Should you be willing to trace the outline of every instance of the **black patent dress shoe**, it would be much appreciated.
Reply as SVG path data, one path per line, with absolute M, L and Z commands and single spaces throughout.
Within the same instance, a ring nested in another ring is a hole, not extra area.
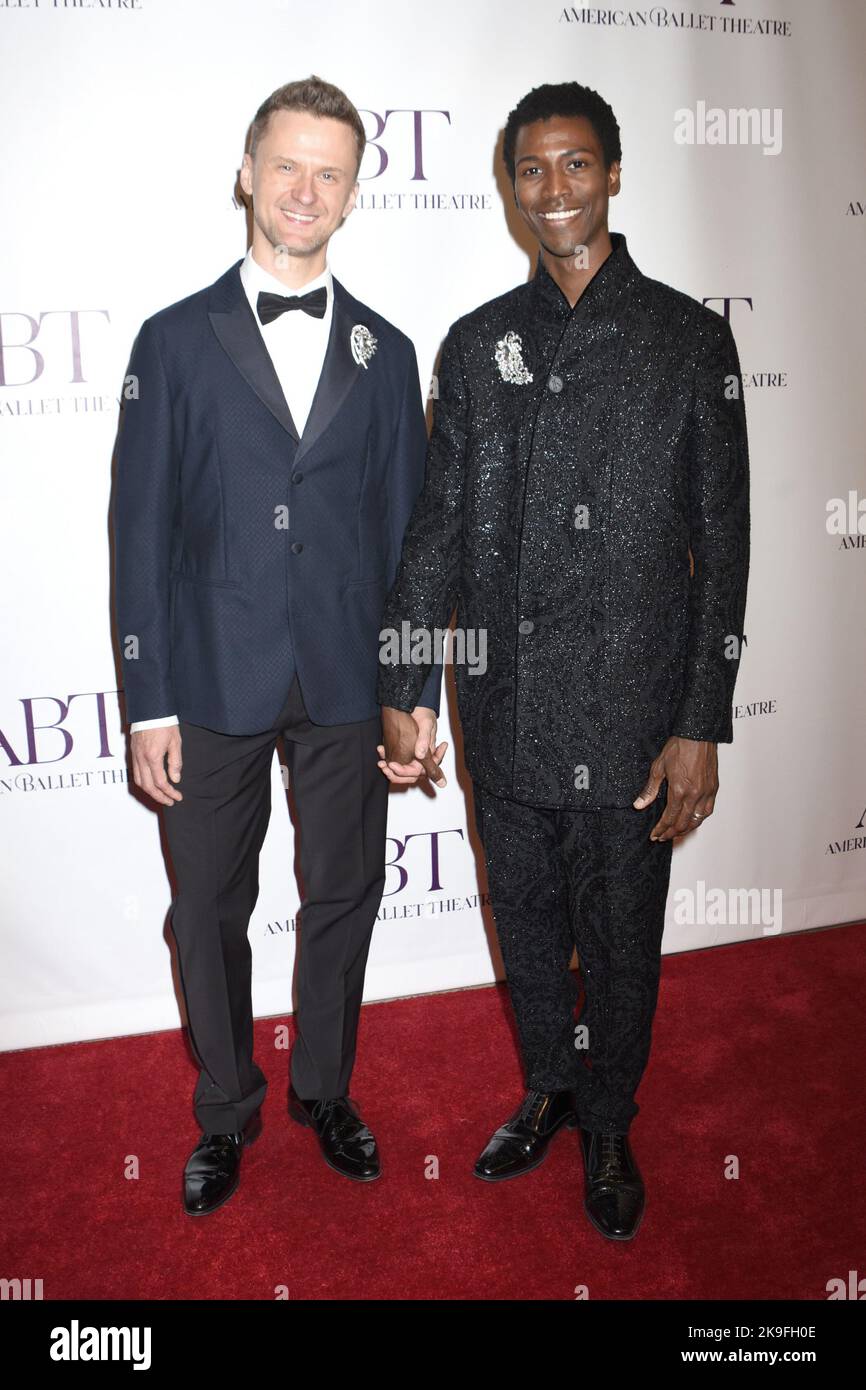
M 188 1159 L 184 1172 L 184 1208 L 187 1214 L 195 1215 L 209 1214 L 227 1201 L 238 1188 L 241 1158 L 244 1147 L 253 1144 L 262 1131 L 261 1111 L 256 1111 L 240 1133 L 203 1133 L 199 1142 Z
M 580 1133 L 586 1181 L 585 1210 L 592 1225 L 610 1240 L 629 1240 L 636 1234 L 643 1216 L 645 1204 L 644 1184 L 633 1156 L 627 1135 L 584 1130 L 581 1126 Z
M 371 1182 L 380 1176 L 380 1162 L 375 1138 L 360 1116 L 356 1103 L 347 1096 L 325 1099 L 302 1100 L 291 1087 L 289 1094 L 288 1110 L 292 1118 L 315 1131 L 323 1157 L 330 1167 L 341 1174 L 357 1181 Z
M 550 1140 L 560 1127 L 576 1128 L 578 1124 L 574 1092 L 569 1090 L 546 1093 L 529 1089 L 522 1104 L 511 1118 L 495 1132 L 475 1164 L 474 1175 L 486 1181 L 499 1181 L 518 1176 L 537 1167 L 546 1157 Z

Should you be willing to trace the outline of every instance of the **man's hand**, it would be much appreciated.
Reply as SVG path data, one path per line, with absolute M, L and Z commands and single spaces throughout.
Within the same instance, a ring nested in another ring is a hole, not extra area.
M 175 782 L 180 779 L 182 766 L 181 737 L 178 724 L 136 731 L 130 735 L 131 757 L 135 784 L 160 804 L 170 806 L 183 799 L 182 794 L 169 783 L 168 776 Z
M 448 746 L 446 740 L 436 747 L 437 717 L 434 710 L 427 707 L 415 707 L 411 713 L 382 706 L 383 744 L 378 746 L 380 757 L 378 765 L 388 779 L 397 785 L 409 785 L 417 783 L 419 777 L 425 774 L 441 788 L 448 784 L 439 766 Z
M 653 828 L 649 838 L 658 842 L 678 838 L 697 828 L 713 812 L 715 797 L 719 787 L 716 743 L 672 736 L 652 763 L 648 782 L 633 804 L 636 809 L 643 809 L 656 798 L 662 780 L 667 779 L 667 802 L 665 810 Z

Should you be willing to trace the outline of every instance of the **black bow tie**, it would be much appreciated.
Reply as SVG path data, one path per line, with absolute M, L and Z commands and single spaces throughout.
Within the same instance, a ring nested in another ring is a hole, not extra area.
M 257 309 L 260 322 L 265 325 L 277 318 L 287 310 L 300 309 L 317 318 L 324 318 L 327 306 L 327 289 L 323 286 L 304 295 L 287 297 L 268 292 L 259 292 L 257 299 Z

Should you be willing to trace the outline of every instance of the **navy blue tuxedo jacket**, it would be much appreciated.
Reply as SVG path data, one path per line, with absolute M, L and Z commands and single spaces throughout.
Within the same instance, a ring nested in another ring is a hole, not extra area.
M 409 338 L 334 282 L 332 328 L 316 395 L 300 439 L 239 277 L 240 260 L 213 284 L 146 319 L 133 349 L 119 435 L 112 515 L 115 533 L 115 608 L 129 722 L 171 715 L 226 734 L 255 734 L 273 726 L 297 671 L 309 718 L 325 725 L 366 720 L 379 714 L 376 690 L 382 609 L 400 557 L 403 534 L 424 477 L 427 440 L 415 352 Z M 378 340 L 367 366 L 353 360 L 350 331 L 360 323 Z M 442 666 L 435 665 L 418 701 L 438 711 Z

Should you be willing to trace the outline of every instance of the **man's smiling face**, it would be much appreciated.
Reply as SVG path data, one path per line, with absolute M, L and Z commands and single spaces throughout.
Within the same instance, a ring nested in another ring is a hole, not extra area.
M 608 200 L 620 190 L 620 167 L 617 160 L 612 163 L 610 170 L 605 168 L 602 146 L 591 122 L 585 117 L 554 117 L 520 126 L 515 139 L 515 197 L 522 216 L 546 252 L 557 257 L 573 256 L 577 247 L 591 245 L 594 239 L 607 225 Z
M 289 255 L 303 257 L 318 253 L 353 208 L 357 194 L 357 148 L 354 133 L 346 122 L 298 111 L 279 110 L 272 115 L 253 157 L 245 153 L 240 177 L 243 189 L 252 199 L 255 224 L 272 247 L 284 248 Z

